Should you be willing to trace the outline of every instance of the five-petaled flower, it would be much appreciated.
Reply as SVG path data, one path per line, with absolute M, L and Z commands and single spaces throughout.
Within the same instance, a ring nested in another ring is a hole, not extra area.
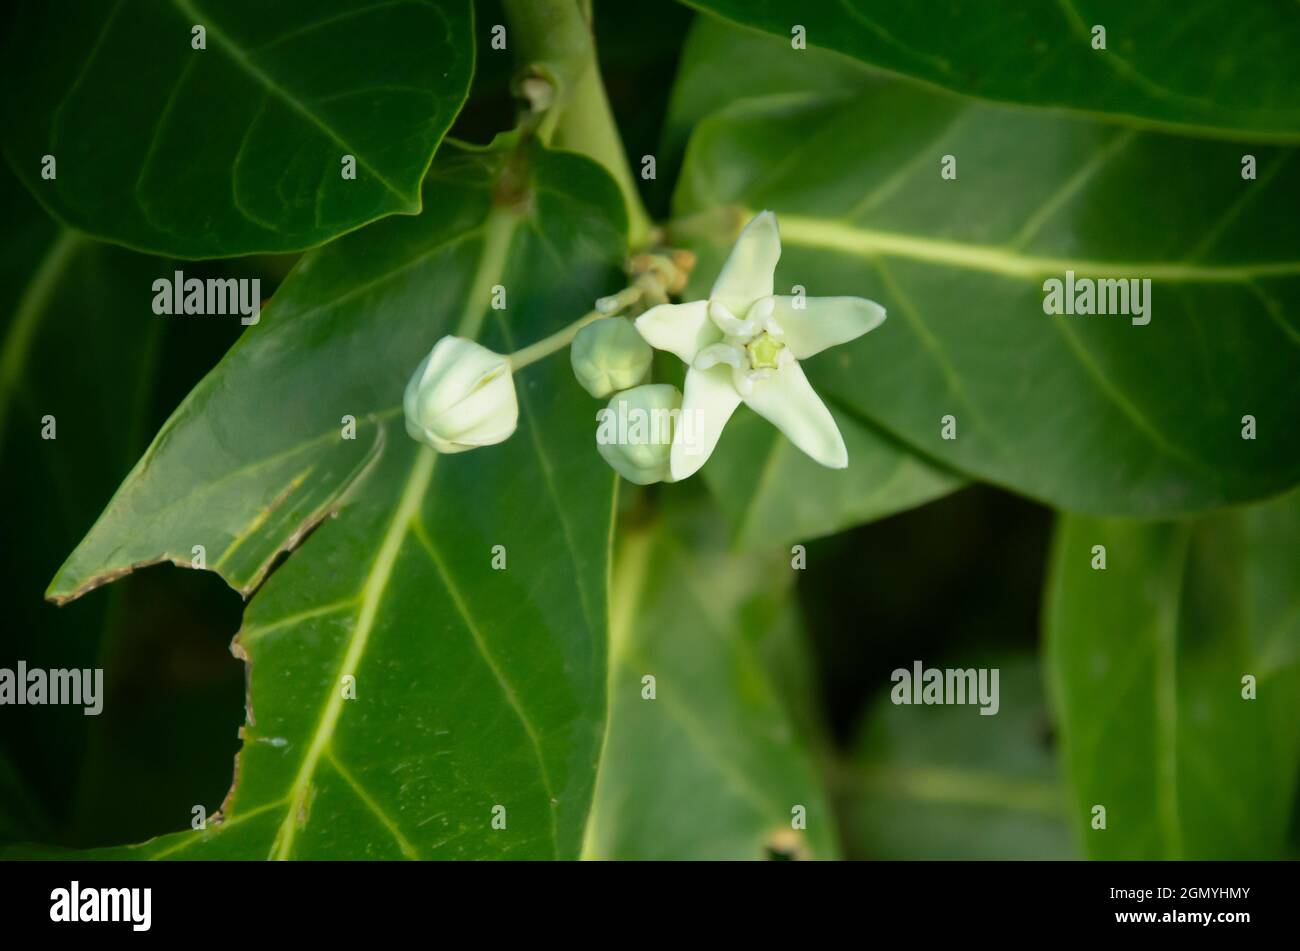
M 692 475 L 707 461 L 731 415 L 741 401 L 778 427 L 796 446 L 823 465 L 834 468 L 847 467 L 847 450 L 835 421 L 806 378 L 798 361 L 856 338 L 882 324 L 886 311 L 877 303 L 857 297 L 802 298 L 774 295 L 774 271 L 781 252 L 776 215 L 766 210 L 753 218 L 741 233 L 707 300 L 655 306 L 636 319 L 637 329 L 652 347 L 674 353 L 688 365 L 681 414 L 697 416 L 694 426 L 677 428 L 671 452 L 671 476 L 676 481 Z

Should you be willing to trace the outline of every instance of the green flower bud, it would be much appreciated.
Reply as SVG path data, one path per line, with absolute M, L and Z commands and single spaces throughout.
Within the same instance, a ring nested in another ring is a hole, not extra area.
M 453 453 L 502 442 L 513 433 L 517 425 L 518 405 L 508 358 L 465 338 L 447 336 L 441 338 L 416 369 L 405 390 L 403 404 L 407 431 L 414 438 L 441 453 Z
M 619 393 L 612 398 L 607 406 L 598 412 L 597 449 L 606 462 L 628 481 L 643 485 L 663 481 L 671 481 L 670 468 L 671 449 L 682 402 L 682 394 L 676 387 L 668 384 L 645 384 Z
M 629 321 L 620 317 L 610 317 L 597 320 L 580 330 L 571 345 L 571 360 L 574 373 L 580 383 L 593 397 L 604 398 L 615 392 L 635 386 L 646 378 L 653 356 L 653 351 Z

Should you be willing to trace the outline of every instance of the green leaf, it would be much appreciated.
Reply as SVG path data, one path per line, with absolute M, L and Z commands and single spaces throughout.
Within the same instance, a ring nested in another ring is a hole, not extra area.
M 1073 819 L 1089 857 L 1113 859 L 1253 859 L 1282 857 L 1295 798 L 1300 746 L 1300 567 L 1295 557 L 1295 539 L 1300 536 L 1300 495 L 1292 494 L 1274 502 L 1181 523 L 1147 523 L 1064 517 L 1054 545 L 1046 614 L 1048 660 L 1074 798 Z M 1093 808 L 1105 807 L 1106 829 L 1092 829 Z M 1255 678 L 1257 699 L 1244 699 L 1246 675 Z M 1097 568 L 1098 546 L 1104 546 L 1105 570 Z
M 775 69 L 781 59 L 805 55 L 796 45 L 796 27 L 802 27 L 807 45 L 837 51 L 877 67 L 968 95 L 1021 105 L 1059 107 L 1101 114 L 1145 126 L 1174 126 L 1209 135 L 1300 142 L 1300 63 L 1293 54 L 1300 41 L 1300 13 L 1292 4 L 1240 4 L 1217 0 L 1171 8 L 1112 0 L 1066 0 L 1010 4 L 906 2 L 884 3 L 867 0 L 686 0 L 692 6 L 783 38 L 769 54 Z M 1097 32 L 1104 27 L 1104 50 Z
M 731 525 L 738 547 L 757 548 L 809 540 L 908 509 L 953 491 L 963 483 L 958 476 L 923 459 L 861 417 L 852 407 L 832 403 L 831 408 L 849 449 L 850 465 L 846 470 L 830 470 L 815 463 L 792 446 L 776 429 L 743 406 L 737 411 L 702 474 Z M 691 30 L 675 85 L 664 135 L 667 154 L 680 153 L 693 126 L 737 97 L 771 94 L 844 96 L 880 82 L 856 61 L 824 56 L 811 71 L 802 60 L 770 62 L 771 38 L 702 15 Z M 718 244 L 695 245 L 700 254 L 685 297 L 704 297 L 723 264 L 727 249 Z M 832 362 L 841 354 L 837 349 L 821 359 Z
M 732 528 L 737 546 L 744 548 L 769 548 L 822 537 L 929 502 L 961 487 L 963 480 L 951 472 L 931 465 L 841 407 L 834 413 L 849 452 L 850 465 L 841 471 L 824 467 L 797 449 L 775 427 L 745 407 L 732 418 L 702 474 Z
M 783 96 L 741 101 L 698 124 L 677 193 L 673 238 L 718 259 L 748 214 L 767 207 L 778 212 L 784 250 L 777 272 L 778 293 L 802 284 L 809 295 L 851 294 L 879 300 L 890 314 L 882 327 L 807 364 L 813 385 L 929 458 L 1062 508 L 1105 514 L 1161 515 L 1199 510 L 1272 495 L 1300 481 L 1300 444 L 1287 436 L 1300 424 L 1300 378 L 1293 372 L 1300 339 L 1300 219 L 1290 212 L 1300 201 L 1300 177 L 1286 173 L 1296 150 L 1258 147 L 1259 180 L 1242 180 L 1240 147 L 1110 127 L 1079 119 L 965 103 L 902 82 L 868 87 L 853 97 Z M 1066 278 L 1069 270 L 1081 277 L 1151 279 L 1149 324 L 1134 325 L 1129 316 L 1044 315 L 1044 280 Z M 957 156 L 957 180 L 939 176 L 943 155 Z M 1244 416 L 1257 419 L 1259 439 L 1242 439 Z M 954 417 L 956 439 L 942 438 L 946 416 Z
M 830 96 L 852 93 L 881 80 L 877 74 L 853 59 L 815 54 L 817 68 L 811 70 L 803 57 L 774 56 L 776 45 L 770 36 L 750 30 L 737 29 L 734 25 L 711 16 L 696 16 L 682 48 L 662 135 L 660 169 L 679 161 L 695 124 L 736 99 L 778 95 L 820 94 Z
M 250 662 L 249 714 L 236 778 L 219 825 L 132 853 L 186 857 L 572 857 L 578 853 L 590 800 L 604 720 L 606 576 L 615 479 L 594 452 L 590 401 L 571 376 L 567 355 L 559 352 L 515 374 L 521 413 L 519 432 L 500 446 L 439 458 L 406 436 L 399 403 L 408 376 L 438 338 L 450 332 L 475 337 L 499 352 L 513 351 L 566 325 L 612 288 L 626 229 L 619 190 L 598 165 L 574 155 L 508 147 L 447 151 L 425 181 L 425 198 L 441 214 L 392 219 L 306 256 L 251 329 L 174 414 L 98 522 L 52 583 L 50 597 L 64 600 L 140 565 L 167 559 L 189 566 L 194 545 L 205 545 L 207 567 L 253 598 L 233 650 Z M 496 284 L 506 289 L 506 310 L 489 308 Z M 505 806 L 506 830 L 491 827 L 496 805 Z M 343 437 L 343 417 L 356 417 L 356 439 Z M 301 544 L 307 544 L 266 577 L 279 555 Z M 355 676 L 355 699 L 344 698 L 344 677 Z
M 727 555 L 720 523 L 703 506 L 682 504 L 657 522 L 621 530 L 611 621 L 610 723 L 585 854 L 598 859 L 756 859 L 770 857 L 834 858 L 836 849 L 833 820 L 812 753 L 817 741 L 806 697 L 811 674 L 793 594 L 793 572 L 783 557 Z M 807 831 L 795 831 L 791 825 L 795 806 L 804 806 Z M 653 677 L 654 699 L 646 699 L 647 676 Z
M 882 692 L 865 715 L 852 759 L 846 764 L 837 795 L 851 857 L 879 859 L 1057 859 L 1074 857 L 1065 807 L 1067 794 L 1057 776 L 1038 665 L 1030 656 L 1007 655 L 988 659 L 999 671 L 999 712 L 985 716 L 973 705 L 895 706 L 888 690 Z
M 53 214 L 78 230 L 128 246 L 186 258 L 213 257 L 308 248 L 388 214 L 421 211 L 420 183 L 435 150 L 464 102 L 473 68 L 472 12 L 468 1 L 294 0 L 269 4 L 253 0 L 113 0 L 53 0 L 47 3 L 18 5 L 5 32 L 0 117 L 6 128 L 3 152 L 22 180 Z M 193 49 L 192 27 L 205 27 L 205 49 Z M 355 179 L 344 178 L 344 156 L 355 158 Z M 46 155 L 54 157 L 57 178 L 43 175 Z

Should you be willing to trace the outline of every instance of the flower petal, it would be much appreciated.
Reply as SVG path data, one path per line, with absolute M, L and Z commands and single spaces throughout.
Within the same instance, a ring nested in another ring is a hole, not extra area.
M 805 359 L 826 349 L 852 340 L 876 328 L 885 320 L 886 310 L 874 301 L 856 297 L 825 297 L 803 298 L 803 307 L 795 308 L 796 297 L 776 296 L 773 317 L 783 333 L 781 338 L 797 359 Z
M 800 449 L 821 464 L 831 468 L 844 468 L 848 465 L 847 449 L 832 415 L 812 388 L 799 364 L 792 361 L 767 378 L 755 382 L 752 394 L 745 399 L 746 404 L 774 424 Z
M 704 371 L 720 364 L 724 364 L 735 369 L 744 369 L 748 367 L 748 362 L 745 351 L 730 343 L 724 342 L 719 342 L 704 348 L 700 351 L 692 365 Z
M 636 328 L 644 339 L 654 348 L 671 352 L 689 365 L 701 349 L 721 339 L 722 334 L 708 317 L 708 302 L 703 300 L 679 304 L 662 304 L 651 308 L 635 320 Z
M 738 318 L 743 319 L 748 308 L 758 299 L 772 295 L 775 268 L 781 252 L 780 240 L 776 216 L 770 211 L 763 211 L 752 219 L 741 232 L 710 293 L 710 298 L 722 301 Z
M 707 460 L 716 446 L 724 427 L 741 400 L 732 382 L 732 370 L 724 364 L 705 370 L 690 368 L 686 374 L 681 414 L 675 429 L 670 462 L 671 475 L 674 480 L 684 479 L 695 473 Z

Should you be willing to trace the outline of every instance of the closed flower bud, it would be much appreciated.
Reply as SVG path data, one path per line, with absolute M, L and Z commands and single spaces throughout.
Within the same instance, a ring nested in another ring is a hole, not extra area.
M 682 394 L 676 387 L 666 384 L 646 384 L 619 393 L 612 398 L 607 407 L 598 412 L 597 447 L 599 453 L 618 473 L 631 482 L 643 485 L 663 481 L 672 481 L 670 474 L 671 449 L 682 401 Z
M 645 380 L 654 352 L 628 320 L 620 317 L 610 317 L 597 320 L 583 328 L 577 335 L 571 346 L 571 358 L 574 374 L 580 383 L 593 397 L 604 398 L 611 394 L 637 385 Z
M 414 438 L 441 453 L 453 453 L 502 442 L 514 432 L 518 417 L 518 404 L 508 358 L 465 338 L 447 336 L 441 338 L 413 374 L 406 388 L 403 402 L 407 431 Z

